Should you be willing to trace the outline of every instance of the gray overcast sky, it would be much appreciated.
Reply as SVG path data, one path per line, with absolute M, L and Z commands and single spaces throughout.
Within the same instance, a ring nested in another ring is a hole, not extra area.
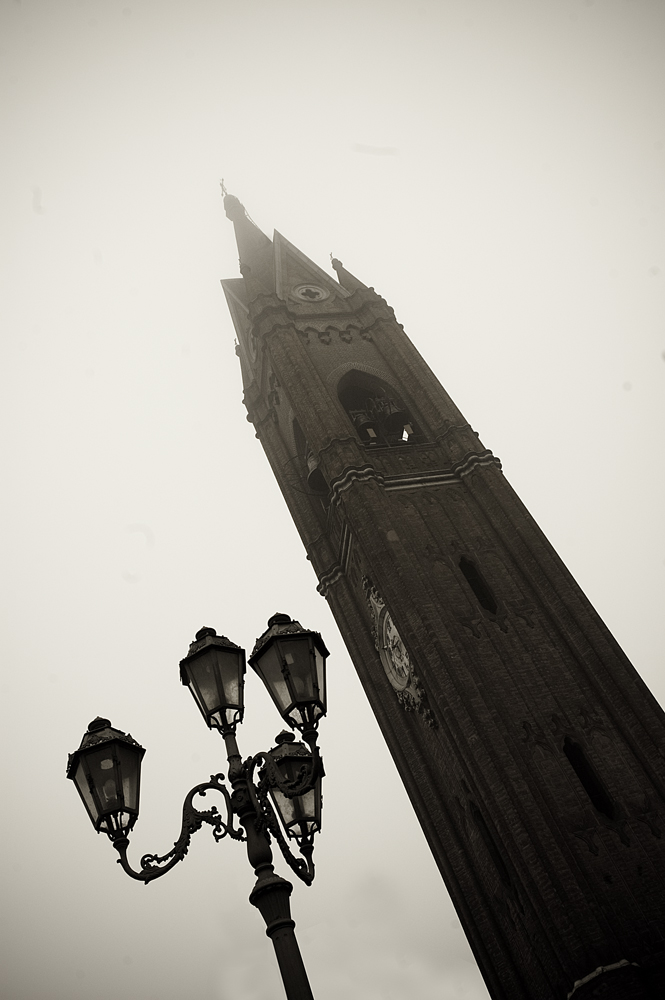
M 665 700 L 663 398 L 665 359 L 664 309 L 665 8 L 660 0 L 340 0 L 104 0 L 0 0 L 2 163 L 3 555 L 2 723 L 3 810 L 1 966 L 3 1000 L 183 1000 L 266 1000 L 282 995 L 271 947 L 247 898 L 252 879 L 242 847 L 197 834 L 186 862 L 147 890 L 121 874 L 109 843 L 94 834 L 63 767 L 91 717 L 104 713 L 146 746 L 141 817 L 132 840 L 132 857 L 168 850 L 179 831 L 181 802 L 188 788 L 224 766 L 221 742 L 206 730 L 176 670 L 196 629 L 206 623 L 248 647 L 276 609 L 322 632 L 330 649 L 330 713 L 320 730 L 328 775 L 316 883 L 294 890 L 294 916 L 317 1000 L 346 996 L 368 1000 L 484 1000 L 487 994 L 345 651 L 241 403 L 240 374 L 219 279 L 238 274 L 232 228 L 222 213 L 220 177 L 268 234 L 275 227 L 324 268 L 331 252 L 390 301 L 409 334 L 475 428 L 660 700 Z M 245 755 L 267 748 L 281 723 L 252 676 L 240 746 Z

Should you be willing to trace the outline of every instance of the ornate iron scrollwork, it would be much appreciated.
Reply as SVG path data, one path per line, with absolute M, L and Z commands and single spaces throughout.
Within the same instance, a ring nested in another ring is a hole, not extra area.
M 118 862 L 129 876 L 146 884 L 168 872 L 187 855 L 192 836 L 206 823 L 211 826 L 214 839 L 217 843 L 227 835 L 236 840 L 244 840 L 245 836 L 241 830 L 233 826 L 233 812 L 230 793 L 223 783 L 224 775 L 220 773 L 210 777 L 210 781 L 196 786 L 187 794 L 183 804 L 183 815 L 181 832 L 172 849 L 164 855 L 146 854 L 140 860 L 141 871 L 134 871 L 127 858 L 128 837 L 114 839 L 114 844 L 120 855 Z M 192 801 L 196 795 L 204 796 L 209 789 L 222 793 L 225 805 L 225 817 L 218 811 L 216 805 L 205 811 L 197 810 Z

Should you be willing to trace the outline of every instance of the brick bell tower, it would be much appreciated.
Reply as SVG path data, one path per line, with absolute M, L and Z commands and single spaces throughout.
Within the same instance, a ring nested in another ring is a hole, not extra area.
M 272 241 L 252 223 L 237 198 L 227 195 L 223 204 L 235 228 L 242 277 L 222 281 L 235 327 L 248 411 L 346 644 L 494 1000 L 633 1000 L 665 996 L 665 719 L 657 703 L 502 474 L 499 461 L 484 446 L 409 340 L 384 299 L 334 261 L 335 281 L 277 232 Z

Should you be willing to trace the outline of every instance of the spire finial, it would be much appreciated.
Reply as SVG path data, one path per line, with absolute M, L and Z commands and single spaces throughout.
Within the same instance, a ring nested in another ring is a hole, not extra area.
M 225 185 L 223 177 L 220 182 L 221 191 L 222 193 L 222 197 L 226 197 L 227 193 L 228 193 L 226 188 Z

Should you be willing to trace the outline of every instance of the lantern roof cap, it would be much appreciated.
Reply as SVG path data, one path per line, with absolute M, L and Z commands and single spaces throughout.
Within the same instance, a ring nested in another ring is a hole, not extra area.
M 207 646 L 223 646 L 234 649 L 239 649 L 241 648 L 227 637 L 222 635 L 218 636 L 215 629 L 211 627 L 203 627 L 196 632 L 194 641 L 190 644 L 187 656 L 191 656 Z
M 319 634 L 309 632 L 297 621 L 291 619 L 289 615 L 281 613 L 276 613 L 269 618 L 268 623 L 268 627 L 264 633 L 256 639 L 255 645 L 252 652 L 252 658 L 256 655 L 261 648 L 273 638 L 288 634 L 304 633 L 305 634 Z
M 294 734 L 284 731 L 275 738 L 276 746 L 270 750 L 270 757 L 274 760 L 281 760 L 282 758 L 299 757 L 303 757 L 312 758 L 312 750 L 302 742 L 296 740 Z M 286 737 L 291 737 L 287 741 Z
M 98 716 L 90 723 L 78 749 L 74 753 L 68 754 L 67 776 L 71 777 L 81 753 L 99 744 L 114 741 L 120 741 L 139 748 L 144 753 L 144 748 L 128 734 L 112 727 L 108 719 Z

